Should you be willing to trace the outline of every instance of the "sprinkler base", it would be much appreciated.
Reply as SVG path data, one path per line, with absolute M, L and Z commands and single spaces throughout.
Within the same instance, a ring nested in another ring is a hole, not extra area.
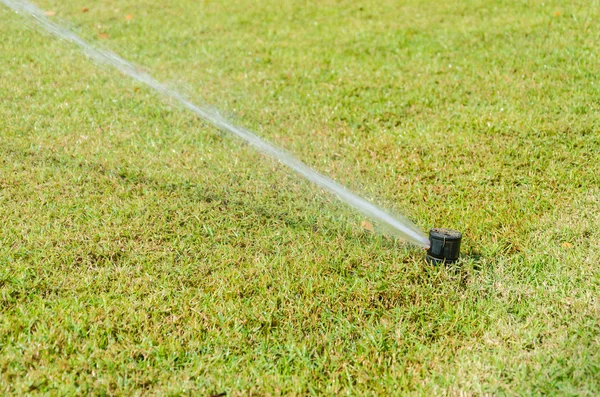
M 462 237 L 462 233 L 454 230 L 441 228 L 434 228 L 429 231 L 430 247 L 427 251 L 426 260 L 431 264 L 450 264 L 454 263 L 459 259 L 460 249 L 460 245 Z

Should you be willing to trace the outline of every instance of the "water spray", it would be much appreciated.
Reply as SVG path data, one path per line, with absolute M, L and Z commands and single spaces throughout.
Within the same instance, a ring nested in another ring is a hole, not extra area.
M 337 196 L 339 200 L 354 208 L 366 216 L 380 223 L 393 234 L 417 246 L 428 249 L 427 259 L 436 263 L 442 262 L 451 263 L 458 258 L 461 234 L 444 229 L 432 229 L 429 240 L 422 231 L 409 220 L 401 216 L 393 216 L 383 209 L 356 195 L 340 184 L 314 170 L 282 149 L 261 138 L 245 128 L 237 126 L 226 120 L 214 109 L 207 107 L 201 107 L 193 103 L 181 93 L 158 81 L 148 74 L 139 70 L 131 63 L 112 52 L 96 48 L 69 30 L 52 21 L 36 6 L 24 0 L 0 0 L 4 4 L 18 13 L 32 19 L 45 30 L 62 39 L 77 45 L 95 62 L 113 67 L 122 73 L 151 88 L 163 96 L 174 100 L 220 130 L 226 131 L 245 141 L 264 154 L 277 160 L 321 188 Z

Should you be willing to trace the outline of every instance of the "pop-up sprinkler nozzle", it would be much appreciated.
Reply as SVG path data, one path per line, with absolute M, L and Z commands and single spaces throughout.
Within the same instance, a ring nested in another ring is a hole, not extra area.
M 434 228 L 429 231 L 430 247 L 427 251 L 426 260 L 433 264 L 443 263 L 452 264 L 458 260 L 460 252 L 460 245 L 462 237 L 461 233 L 455 230 L 439 228 Z

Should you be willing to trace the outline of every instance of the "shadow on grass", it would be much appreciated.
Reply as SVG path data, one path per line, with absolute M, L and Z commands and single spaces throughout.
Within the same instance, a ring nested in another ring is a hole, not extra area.
M 284 209 L 271 202 L 267 203 L 269 196 L 256 200 L 251 197 L 241 197 L 245 194 L 240 191 L 227 194 L 226 185 L 220 189 L 190 180 L 169 181 L 159 177 L 150 176 L 144 169 L 132 166 L 109 164 L 89 159 L 79 158 L 46 150 L 25 149 L 17 147 L 4 146 L 0 151 L 10 156 L 23 159 L 31 166 L 48 167 L 69 170 L 76 170 L 88 176 L 96 175 L 123 185 L 131 186 L 133 190 L 149 189 L 157 192 L 180 195 L 185 201 L 209 203 L 216 210 L 221 212 L 241 210 L 252 212 L 260 218 L 270 222 L 278 223 L 290 229 L 315 233 L 329 239 L 342 237 L 357 242 L 361 245 L 373 245 L 386 250 L 406 251 L 408 244 L 393 237 L 346 225 L 336 220 L 330 221 L 326 227 L 318 224 L 328 216 L 323 207 L 316 209 L 308 203 L 299 200 L 298 213 Z M 412 259 L 406 257 L 406 262 Z

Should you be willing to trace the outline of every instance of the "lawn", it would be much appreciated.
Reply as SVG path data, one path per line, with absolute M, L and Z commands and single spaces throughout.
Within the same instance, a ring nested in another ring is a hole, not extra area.
M 424 230 L 444 226 L 464 232 L 462 260 L 454 267 L 428 265 L 421 250 L 365 226 L 365 218 L 240 141 L 209 126 L 193 114 L 116 71 L 91 62 L 80 49 L 37 29 L 34 23 L 0 3 L 0 385 L 1 394 L 100 395 L 361 395 L 600 394 L 600 109 L 599 2 L 458 0 L 402 1 L 170 1 L 130 0 L 102 2 L 35 0 L 49 17 L 97 46 L 115 52 L 200 103 L 212 104 L 231 118 L 372 201 L 405 215 Z

